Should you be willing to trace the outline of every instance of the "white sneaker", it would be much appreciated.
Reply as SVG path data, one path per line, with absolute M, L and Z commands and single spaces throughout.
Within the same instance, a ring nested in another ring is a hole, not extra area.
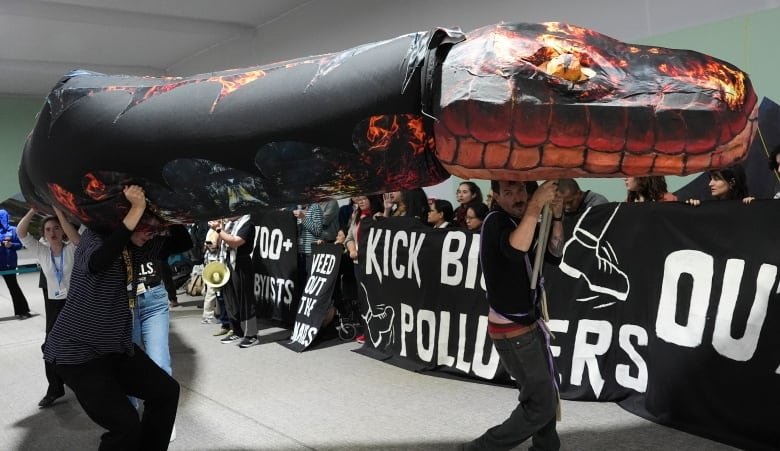
M 176 428 L 174 423 L 174 425 L 171 434 L 169 442 L 173 442 L 176 438 Z

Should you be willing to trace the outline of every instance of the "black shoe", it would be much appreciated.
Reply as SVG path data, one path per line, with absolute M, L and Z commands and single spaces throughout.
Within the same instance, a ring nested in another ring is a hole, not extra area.
M 30 312 L 29 312 L 18 315 L 16 315 L 18 319 L 22 320 L 31 318 L 32 316 Z
M 239 342 L 239 347 L 242 348 L 248 348 L 256 345 L 259 344 L 258 338 L 256 336 L 252 337 L 244 337 L 240 343 Z
M 224 344 L 233 343 L 241 339 L 241 337 L 233 333 L 231 333 L 226 336 L 219 341 Z
M 48 394 L 41 399 L 38 404 L 39 408 L 46 408 L 51 406 L 55 401 L 57 399 L 65 395 L 64 394 L 65 393 L 54 395 Z

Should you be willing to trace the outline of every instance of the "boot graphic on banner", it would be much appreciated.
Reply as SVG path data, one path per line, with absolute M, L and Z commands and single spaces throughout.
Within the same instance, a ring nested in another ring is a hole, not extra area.
M 367 331 L 373 346 L 377 349 L 382 342 L 384 337 L 387 337 L 384 347 L 394 343 L 394 332 L 393 325 L 395 313 L 393 307 L 382 304 L 372 307 L 365 286 L 361 284 L 364 292 L 368 309 L 366 313 L 360 316 L 365 320 Z
M 630 283 L 626 274 L 618 266 L 619 262 L 611 245 L 603 238 L 620 206 L 619 203 L 598 235 L 598 236 L 582 228 L 582 221 L 589 214 L 591 206 L 584 212 L 578 221 L 573 231 L 572 236 L 565 244 L 562 259 L 559 267 L 561 271 L 573 278 L 583 278 L 587 283 L 590 290 L 596 293 L 607 294 L 621 301 L 626 301 L 630 290 Z M 584 302 L 595 298 L 577 299 Z M 598 306 L 604 307 L 612 303 Z

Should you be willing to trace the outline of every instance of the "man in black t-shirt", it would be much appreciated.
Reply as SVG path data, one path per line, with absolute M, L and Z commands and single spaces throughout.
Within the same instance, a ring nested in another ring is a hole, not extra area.
M 209 226 L 217 232 L 220 244 L 225 246 L 225 263 L 230 271 L 230 278 L 227 284 L 221 289 L 224 299 L 233 333 L 228 333 L 220 342 L 224 343 L 231 343 L 239 341 L 239 347 L 246 348 L 258 344 L 257 335 L 258 331 L 256 315 L 257 309 L 253 288 L 253 272 L 251 256 L 256 236 L 256 228 L 249 215 L 231 218 L 228 222 L 223 224 L 223 220 L 210 221 Z

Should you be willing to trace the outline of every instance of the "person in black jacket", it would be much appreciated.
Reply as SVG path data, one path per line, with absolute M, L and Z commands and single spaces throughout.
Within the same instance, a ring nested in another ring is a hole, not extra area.
M 556 429 L 556 415 L 558 403 L 557 388 L 547 329 L 541 315 L 539 287 L 531 286 L 531 264 L 536 252 L 545 252 L 552 261 L 561 259 L 564 242 L 562 221 L 563 203 L 557 192 L 557 183 L 550 180 L 537 189 L 536 182 L 502 181 L 492 181 L 494 200 L 493 211 L 487 216 L 482 227 L 480 253 L 489 306 L 488 319 L 488 331 L 503 366 L 516 382 L 519 392 L 517 407 L 503 423 L 491 428 L 478 438 L 463 447 L 468 450 L 484 450 L 511 449 L 531 437 L 533 450 L 559 450 L 560 442 Z M 537 224 L 544 205 L 550 203 L 552 214 L 552 224 L 547 249 L 534 249 L 534 242 L 538 235 Z

